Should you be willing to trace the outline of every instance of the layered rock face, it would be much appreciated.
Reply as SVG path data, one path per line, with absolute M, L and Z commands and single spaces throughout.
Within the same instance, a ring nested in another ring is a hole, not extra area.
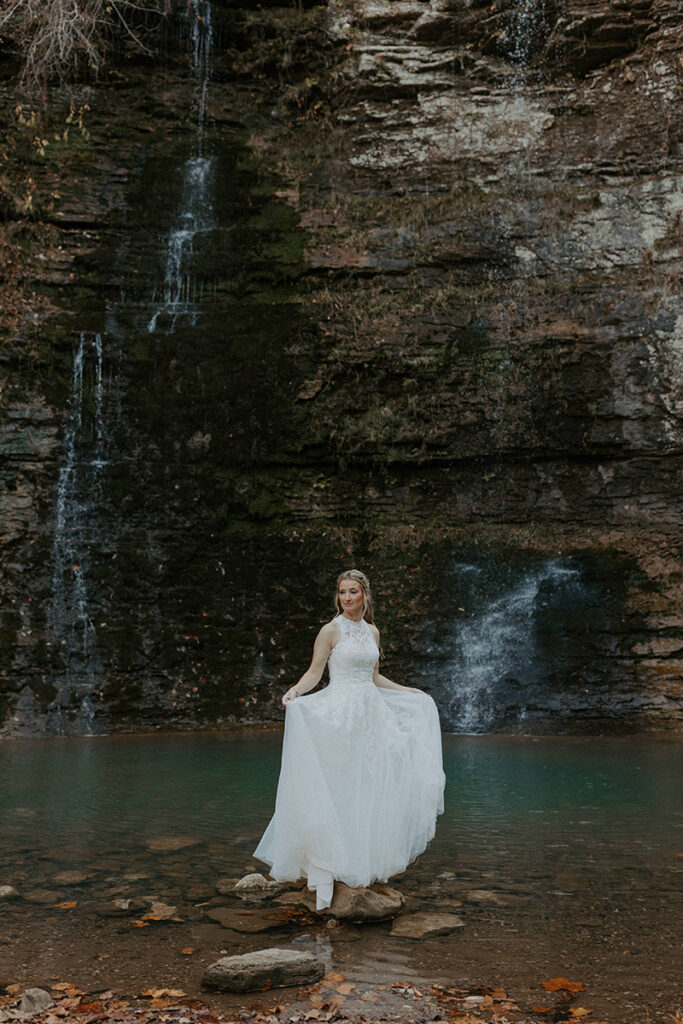
M 674 2 L 369 2 L 346 0 L 308 11 L 211 7 L 216 29 L 205 111 L 205 150 L 195 152 L 196 123 L 187 121 L 198 86 L 179 57 L 91 93 L 91 151 L 50 215 L 51 246 L 35 256 L 28 279 L 35 295 L 19 331 L 8 345 L 3 411 L 4 633 L 1 668 L 7 732 L 277 717 L 276 685 L 305 669 L 310 641 L 337 569 L 358 562 L 374 574 L 394 677 L 416 676 L 439 700 L 446 726 L 502 728 L 681 727 L 683 628 L 680 569 L 683 306 L 680 299 L 682 182 L 681 16 Z M 188 287 L 169 308 L 173 240 L 187 225 L 177 211 L 195 219 Z M 481 680 L 463 696 L 462 675 Z M 515 648 L 521 628 L 532 638 Z

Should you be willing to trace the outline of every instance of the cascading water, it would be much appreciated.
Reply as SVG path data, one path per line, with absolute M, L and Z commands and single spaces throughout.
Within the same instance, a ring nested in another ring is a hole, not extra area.
M 595 596 L 579 569 L 552 559 L 534 568 L 516 572 L 486 564 L 457 563 L 453 570 L 460 610 L 465 612 L 442 649 L 446 725 L 455 732 L 480 733 L 505 725 L 521 724 L 533 711 L 536 698 L 542 693 L 544 707 L 548 702 L 548 691 L 557 681 L 561 687 L 589 653 L 577 641 L 576 630 L 585 620 L 586 608 L 595 603 Z
M 94 560 L 101 560 L 103 544 L 104 471 L 112 455 L 116 425 L 120 425 L 124 366 L 124 341 L 115 307 L 109 309 L 106 324 L 112 379 L 104 379 L 105 347 L 102 334 L 81 333 L 74 351 L 63 445 L 63 460 L 57 484 L 53 546 L 51 598 L 47 613 L 47 647 L 50 652 L 52 697 L 45 724 L 54 731 L 88 733 L 95 731 L 95 692 L 104 681 L 104 669 L 98 648 L 97 624 L 102 614 L 100 584 L 92 569 Z M 144 320 L 147 330 L 172 332 L 183 313 L 193 325 L 197 315 L 194 303 L 201 296 L 202 288 L 195 288 L 190 271 L 194 239 L 213 225 L 212 171 L 214 158 L 204 156 L 204 138 L 212 40 L 211 5 L 207 0 L 190 0 L 183 18 L 189 38 L 195 88 L 192 106 L 197 131 L 192 156 L 184 163 L 182 192 L 175 224 L 165 241 L 164 284 L 153 316 Z
M 195 79 L 197 136 L 195 152 L 185 165 L 181 200 L 175 223 L 168 236 L 163 289 L 160 297 L 152 296 L 157 306 L 147 325 L 147 330 L 152 333 L 161 330 L 165 333 L 173 333 L 179 318 L 192 325 L 197 321 L 197 299 L 201 297 L 201 289 L 196 289 L 191 273 L 191 266 L 195 237 L 214 228 L 213 177 L 214 159 L 204 155 L 204 131 L 206 119 L 206 108 L 211 67 L 212 31 L 211 3 L 206 0 L 191 0 L 188 9 L 188 17 L 192 17 L 191 28 L 193 71 Z
M 507 25 L 500 39 L 500 46 L 505 54 L 521 72 L 529 73 L 534 55 L 543 48 L 551 32 L 555 20 L 553 16 L 557 5 L 556 0 L 516 0 L 510 8 Z
M 56 519 L 52 553 L 53 569 L 51 599 L 47 619 L 48 644 L 52 647 L 55 663 L 62 668 L 54 676 L 59 680 L 53 706 L 57 712 L 68 703 L 74 709 L 80 731 L 89 731 L 93 715 L 91 691 L 98 673 L 96 630 L 92 620 L 88 578 L 91 545 L 95 534 L 98 496 L 102 471 L 106 465 L 105 394 L 103 367 L 103 344 L 101 334 L 80 333 L 74 353 L 66 428 L 63 443 L 64 457 L 57 484 Z

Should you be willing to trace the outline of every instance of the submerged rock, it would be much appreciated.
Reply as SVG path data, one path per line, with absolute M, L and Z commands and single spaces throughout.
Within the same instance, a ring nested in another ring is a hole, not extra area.
M 225 991 L 242 992 L 258 990 L 267 984 L 271 987 L 285 987 L 312 983 L 319 980 L 324 975 L 325 969 L 323 962 L 311 953 L 277 948 L 269 948 L 238 956 L 224 957 L 208 967 L 203 974 L 203 985 Z
M 52 881 L 58 885 L 78 885 L 86 883 L 92 880 L 92 876 L 86 872 L 75 869 L 61 871 L 52 876 Z
M 184 836 L 176 836 L 174 837 L 159 837 L 146 840 L 145 844 L 150 851 L 159 853 L 174 852 L 198 845 L 201 841 L 195 838 Z
M 244 933 L 256 933 L 282 927 L 285 922 L 285 916 L 278 917 L 276 912 L 271 911 L 268 916 L 262 911 L 246 910 L 229 907 L 218 907 L 206 911 L 206 916 L 225 928 Z
M 133 897 L 116 899 L 109 902 L 100 904 L 95 908 L 98 916 L 103 917 L 128 917 L 147 909 L 148 902 L 140 898 Z
M 405 938 L 418 939 L 447 934 L 466 925 L 464 921 L 456 915 L 447 913 L 430 913 L 426 912 L 403 916 L 394 921 L 391 930 L 391 935 Z
M 499 905 L 506 905 L 509 901 L 500 895 L 490 890 L 471 890 L 465 893 L 465 898 L 470 901 L 484 903 L 493 903 Z

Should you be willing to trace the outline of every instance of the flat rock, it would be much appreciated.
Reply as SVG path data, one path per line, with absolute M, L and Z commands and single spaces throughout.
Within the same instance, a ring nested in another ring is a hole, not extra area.
M 471 890 L 465 893 L 465 898 L 470 901 L 475 902 L 480 902 L 484 903 L 488 902 L 500 905 L 506 905 L 508 901 L 500 895 L 492 891 L 486 890 Z
M 201 840 L 192 837 L 184 836 L 172 836 L 168 837 L 159 837 L 146 840 L 145 844 L 150 851 L 159 853 L 170 852 L 174 852 L 200 844 Z
M 22 1013 L 31 1014 L 37 1013 L 45 1010 L 53 1005 L 53 1000 L 48 992 L 39 988 L 30 988 L 25 991 L 20 999 L 19 1009 Z
M 266 931 L 283 926 L 287 921 L 283 911 L 279 915 L 276 910 L 270 912 L 249 910 L 227 907 L 219 907 L 206 910 L 206 916 L 226 928 L 243 933 L 256 933 Z
M 107 903 L 100 904 L 95 908 L 98 916 L 115 918 L 128 917 L 147 909 L 148 902 L 140 898 L 132 897 L 115 899 Z
M 447 913 L 433 913 L 425 912 L 402 916 L 393 922 L 391 935 L 405 938 L 418 939 L 447 934 L 459 928 L 464 927 L 464 923 L 461 918 L 456 915 Z
M 284 887 L 281 883 L 266 879 L 261 873 L 253 873 L 245 876 L 234 885 L 233 889 L 234 893 L 242 899 L 249 901 L 262 901 L 276 896 L 281 893 Z
M 11 899 L 18 898 L 19 894 L 17 890 L 13 886 L 9 885 L 0 885 L 0 900 L 7 899 Z
M 306 889 L 289 891 L 286 891 L 275 897 L 271 902 L 275 904 L 290 905 L 302 905 L 309 909 L 313 909 L 315 902 L 315 897 Z
M 224 957 L 208 967 L 203 974 L 203 985 L 225 991 L 242 992 L 261 990 L 263 986 L 278 987 L 296 986 L 316 982 L 323 977 L 325 970 L 323 962 L 312 953 L 296 951 L 290 949 L 268 948 L 237 956 Z
M 77 869 L 60 871 L 51 877 L 54 884 L 61 885 L 77 885 L 86 883 L 92 879 L 92 875 Z
M 63 899 L 63 894 L 57 891 L 41 889 L 37 889 L 29 893 L 25 894 L 25 899 L 33 903 L 46 904 L 54 904 Z

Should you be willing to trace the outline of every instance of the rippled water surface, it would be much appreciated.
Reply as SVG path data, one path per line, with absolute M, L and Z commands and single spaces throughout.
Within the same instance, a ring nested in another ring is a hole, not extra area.
M 683 876 L 683 797 L 680 742 L 649 739 L 504 738 L 445 735 L 444 754 L 448 782 L 445 811 L 432 844 L 421 858 L 393 882 L 409 899 L 409 909 L 451 910 L 461 915 L 467 926 L 459 933 L 410 946 L 388 934 L 388 925 L 364 930 L 360 941 L 334 942 L 334 933 L 318 934 L 293 923 L 278 941 L 310 942 L 352 977 L 397 978 L 410 969 L 416 976 L 487 981 L 514 978 L 531 969 L 534 975 L 582 973 L 609 995 L 609 985 L 618 986 L 617 1005 L 672 1005 L 682 942 L 680 905 Z M 47 932 L 63 939 L 64 952 L 77 914 L 80 932 L 105 927 L 97 910 L 116 897 L 149 896 L 172 903 L 193 934 L 176 942 L 206 944 L 207 963 L 236 933 L 202 931 L 205 907 L 227 901 L 216 895 L 215 880 L 262 869 L 250 856 L 272 812 L 281 750 L 280 732 L 240 732 L 9 742 L 0 748 L 0 884 L 12 884 L 22 897 L 9 903 L 15 945 L 25 959 Z M 190 846 L 161 854 L 148 846 L 149 840 L 185 836 Z M 78 901 L 68 915 L 54 910 L 62 901 Z M 247 936 L 252 948 L 266 936 Z M 128 926 L 117 920 L 117 936 Z

